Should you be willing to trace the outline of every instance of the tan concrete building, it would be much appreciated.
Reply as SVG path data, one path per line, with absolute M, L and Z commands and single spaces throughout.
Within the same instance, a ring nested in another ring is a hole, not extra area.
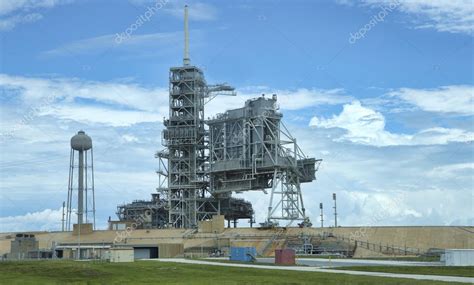
M 126 229 L 121 231 L 101 230 L 75 236 L 72 232 L 40 232 L 28 233 L 35 235 L 39 249 L 55 249 L 56 256 L 66 258 L 77 258 L 77 249 L 80 248 L 82 258 L 102 258 L 111 248 L 125 246 L 133 248 L 136 253 L 135 258 L 157 258 L 187 256 L 208 256 L 212 251 L 217 249 L 226 254 L 230 246 L 255 246 L 260 255 L 271 256 L 275 249 L 302 245 L 305 237 L 315 247 L 327 244 L 349 244 L 354 251 L 353 255 L 364 257 L 390 255 L 412 255 L 423 254 L 432 249 L 474 249 L 474 227 L 446 227 L 440 226 L 428 227 L 365 227 L 313 228 L 260 229 L 254 228 L 225 228 L 210 224 L 205 222 L 200 229 L 142 229 L 138 230 Z M 15 234 L 0 234 L 0 254 L 4 255 L 11 252 L 11 241 L 15 239 Z

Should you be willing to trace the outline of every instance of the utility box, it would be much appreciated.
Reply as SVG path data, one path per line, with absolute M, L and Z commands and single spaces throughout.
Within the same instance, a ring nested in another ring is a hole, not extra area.
M 110 251 L 110 262 L 134 262 L 134 249 L 131 247 L 121 247 L 119 248 L 111 248 Z
M 275 252 L 275 264 L 282 265 L 295 265 L 296 262 L 295 257 L 295 251 L 292 249 L 276 249 Z
M 444 257 L 446 266 L 474 266 L 474 249 L 447 249 L 446 248 Z
M 230 260 L 232 261 L 251 262 L 255 260 L 257 255 L 256 248 L 254 247 L 231 247 L 230 250 Z

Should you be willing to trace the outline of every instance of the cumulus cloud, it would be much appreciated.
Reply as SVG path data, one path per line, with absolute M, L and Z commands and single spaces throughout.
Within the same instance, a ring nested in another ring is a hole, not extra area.
M 337 128 L 343 129 L 347 132 L 336 140 L 347 140 L 355 143 L 378 146 L 405 145 L 423 145 L 446 144 L 450 142 L 468 142 L 474 140 L 474 133 L 458 129 L 449 129 L 440 127 L 424 129 L 414 134 L 403 134 L 391 133 L 385 129 L 386 124 L 385 118 L 381 113 L 361 105 L 360 101 L 355 101 L 350 104 L 345 104 L 341 113 L 330 118 L 323 118 L 313 117 L 310 122 L 310 126 L 318 128 L 326 128 L 324 129 Z
M 469 85 L 455 85 L 453 86 L 446 86 L 430 89 L 421 89 L 403 88 L 390 92 L 389 95 L 393 97 L 397 97 L 415 106 L 424 111 L 444 113 L 451 113 L 465 115 L 474 115 L 474 87 Z
M 420 189 L 417 191 L 408 191 L 401 189 L 394 193 L 388 193 L 388 191 L 373 193 L 362 192 L 358 191 L 348 192 L 340 192 L 338 201 L 340 212 L 340 223 L 343 225 L 358 225 L 379 226 L 408 225 L 470 225 L 472 217 L 469 208 L 472 198 L 468 193 L 452 193 L 435 189 Z
M 340 224 L 347 225 L 441 224 L 464 223 L 473 217 L 470 212 L 472 197 L 469 190 L 472 183 L 467 144 L 457 145 L 459 158 L 449 141 L 462 141 L 465 131 L 456 129 L 428 128 L 412 134 L 400 134 L 387 131 L 383 114 L 365 106 L 338 89 L 330 90 L 317 89 L 273 90 L 265 86 L 256 88 L 241 88 L 237 97 L 217 97 L 206 106 L 206 115 L 241 106 L 246 100 L 265 92 L 268 96 L 276 92 L 283 114 L 288 110 L 304 110 L 315 106 L 330 107 L 345 104 L 342 112 L 332 117 L 313 117 L 314 128 L 290 123 L 288 127 L 306 154 L 313 157 L 324 156 L 322 167 L 318 173 L 318 181 L 302 186 L 307 211 L 315 224 L 318 219 L 318 205 L 321 200 L 329 206 L 332 191 L 338 192 L 341 209 Z M 66 195 L 69 137 L 82 128 L 93 137 L 96 178 L 96 198 L 99 206 L 97 222 L 104 221 L 115 212 L 115 205 L 137 199 L 145 199 L 154 191 L 158 183 L 155 171 L 157 162 L 153 155 L 160 146 L 161 123 L 155 123 L 168 113 L 168 92 L 166 88 L 140 86 L 129 81 L 100 82 L 69 78 L 42 78 L 1 75 L 0 82 L 2 94 L 2 130 L 28 110 L 29 106 L 41 105 L 50 94 L 54 94 L 54 104 L 39 108 L 31 126 L 21 129 L 21 137 L 1 142 L 2 159 L 0 175 L 2 190 L 1 202 L 5 213 L 10 213 L 14 207 L 13 202 L 9 204 L 8 197 L 15 197 L 15 203 L 31 204 L 31 195 L 39 192 L 43 194 L 38 200 L 50 208 L 60 205 Z M 27 227 L 25 217 L 48 216 L 46 210 L 15 217 L 3 217 L 0 222 L 9 226 L 1 230 L 56 229 L 60 227 L 60 217 L 51 214 L 44 222 Z M 265 218 L 269 196 L 258 191 L 239 195 L 254 202 L 258 223 Z M 336 144 L 327 134 L 332 127 L 345 131 Z M 420 182 L 420 176 L 430 180 L 434 187 L 428 189 L 424 180 Z M 400 194 L 405 197 L 396 208 L 393 202 Z M 368 147 L 373 146 L 393 145 L 389 148 Z M 33 181 L 34 189 L 23 181 Z M 454 177 L 460 186 L 452 186 Z M 32 175 L 31 165 L 38 166 Z M 466 217 L 453 219 L 456 215 Z
M 0 217 L 0 231 L 3 232 L 33 231 L 56 231 L 61 230 L 62 208 L 56 209 L 46 209 L 42 211 L 28 213 L 24 215 Z

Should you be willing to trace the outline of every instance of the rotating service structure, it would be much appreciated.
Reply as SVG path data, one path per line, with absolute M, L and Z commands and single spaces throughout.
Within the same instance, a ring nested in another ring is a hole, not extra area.
M 207 121 L 209 132 L 210 167 L 209 172 L 211 192 L 216 195 L 224 193 L 271 189 L 270 203 L 268 209 L 266 225 L 276 225 L 281 219 L 289 224 L 294 221 L 301 221 L 301 226 L 310 226 L 310 221 L 306 215 L 301 190 L 301 183 L 311 182 L 316 179 L 315 174 L 321 162 L 320 159 L 306 157 L 288 130 L 282 122 L 282 114 L 278 111 L 277 98 L 276 94 L 269 98 L 261 97 L 247 101 L 244 107 L 227 111 Z

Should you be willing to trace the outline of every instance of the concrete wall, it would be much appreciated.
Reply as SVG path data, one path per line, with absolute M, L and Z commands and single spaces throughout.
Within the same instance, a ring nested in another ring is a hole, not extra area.
M 343 236 L 348 238 L 352 237 L 357 240 L 363 241 L 367 241 L 371 243 L 393 246 L 417 248 L 424 250 L 432 248 L 474 248 L 474 227 L 432 227 L 429 226 L 425 227 L 353 227 L 335 228 L 324 230 L 318 229 L 317 231 L 321 233 L 326 231 L 332 233 L 336 236 Z
M 431 248 L 443 248 L 474 249 L 474 227 L 342 227 L 340 228 L 289 228 L 283 231 L 278 229 L 262 230 L 254 228 L 226 228 L 221 234 L 211 233 L 193 233 L 193 230 L 173 229 L 147 230 L 133 230 L 128 233 L 124 231 L 95 231 L 89 234 L 80 236 L 81 243 L 96 243 L 100 245 L 114 242 L 117 237 L 122 235 L 121 242 L 128 245 L 153 244 L 182 244 L 184 249 L 201 247 L 210 248 L 223 248 L 233 246 L 255 246 L 258 252 L 266 248 L 266 255 L 272 255 L 275 249 L 284 247 L 286 236 L 298 236 L 302 234 L 321 235 L 330 233 L 335 236 L 348 238 L 353 237 L 357 240 L 373 243 L 392 246 L 418 248 L 425 251 Z M 51 248 L 53 243 L 59 244 L 64 243 L 74 244 L 78 243 L 78 237 L 69 232 L 34 232 L 36 238 L 39 242 L 39 248 Z M 10 244 L 16 234 L 0 234 L 0 254 L 10 253 Z M 268 243 L 274 235 L 279 235 L 272 243 Z M 370 256 L 370 251 L 361 256 Z

